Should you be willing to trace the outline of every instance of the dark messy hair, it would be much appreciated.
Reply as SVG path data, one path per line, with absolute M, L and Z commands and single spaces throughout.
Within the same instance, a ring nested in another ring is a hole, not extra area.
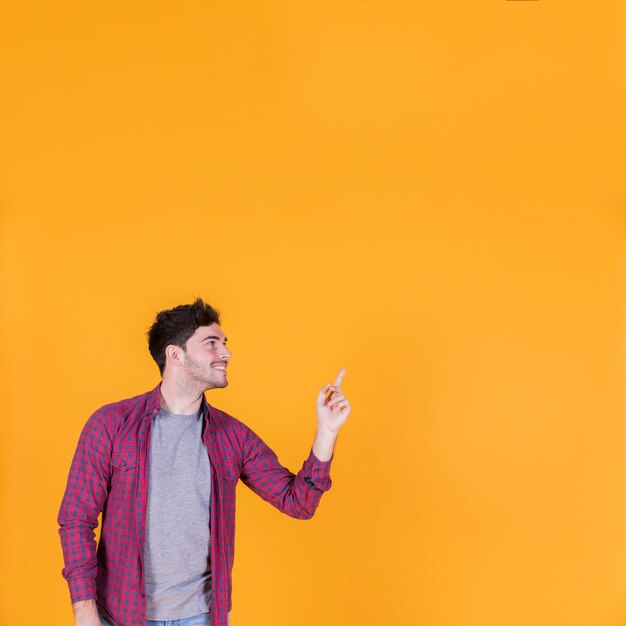
M 165 350 L 168 345 L 176 345 L 185 350 L 186 342 L 195 332 L 198 327 L 210 325 L 214 323 L 220 324 L 220 312 L 205 302 L 200 298 L 196 298 L 193 304 L 179 305 L 172 309 L 162 311 L 158 313 L 154 322 L 147 333 L 150 353 L 157 364 L 162 377 L 165 368 L 166 360 Z

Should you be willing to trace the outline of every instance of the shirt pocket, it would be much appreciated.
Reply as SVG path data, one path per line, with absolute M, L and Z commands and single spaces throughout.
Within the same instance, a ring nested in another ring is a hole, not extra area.
M 134 476 L 138 461 L 137 453 L 133 451 L 119 451 L 121 452 L 114 453 L 111 459 L 112 473 L 113 480 L 129 479 L 130 477 Z
M 228 482 L 236 482 L 239 477 L 239 472 L 238 468 L 233 465 L 226 465 L 222 467 L 216 469 L 218 474 L 222 481 Z
M 221 494 L 222 508 L 227 520 L 232 520 L 228 523 L 233 523 L 235 511 L 236 490 L 240 472 L 237 466 L 229 464 L 224 465 L 216 468 L 217 475 L 220 494 Z

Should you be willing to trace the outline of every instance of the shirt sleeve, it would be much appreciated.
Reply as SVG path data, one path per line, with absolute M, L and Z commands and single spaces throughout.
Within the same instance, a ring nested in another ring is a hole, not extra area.
M 66 488 L 57 519 L 65 566 L 61 572 L 68 584 L 72 603 L 96 598 L 96 582 L 97 564 L 95 535 L 94 531 L 98 524 L 98 516 L 102 510 L 106 500 L 110 475 L 111 438 L 107 427 L 106 414 L 99 409 L 89 419 L 82 430 L 70 468 Z
M 331 488 L 330 468 L 334 455 L 327 461 L 321 461 L 315 456 L 312 447 L 298 474 L 294 474 L 288 469 L 280 464 L 274 451 L 252 430 L 245 426 L 245 433 L 243 461 L 240 476 L 242 482 L 263 499 L 285 514 L 298 519 L 310 519 L 314 515 L 323 493 Z

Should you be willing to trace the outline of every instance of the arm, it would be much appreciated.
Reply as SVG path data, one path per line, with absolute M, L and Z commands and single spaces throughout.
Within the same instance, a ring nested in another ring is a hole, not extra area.
M 341 370 L 334 385 L 326 385 L 319 392 L 317 402 L 318 425 L 313 446 L 300 471 L 295 475 L 279 463 L 275 453 L 252 431 L 247 427 L 244 450 L 244 459 L 241 470 L 241 480 L 258 495 L 286 514 L 299 519 L 310 519 L 314 514 L 323 493 L 330 489 L 332 483 L 329 472 L 338 432 L 349 416 L 351 409 L 348 400 L 342 395 L 340 386 L 345 370 Z
M 337 433 L 320 426 L 318 426 L 316 433 L 312 450 L 317 458 L 321 461 L 325 461 L 332 460 L 334 453 L 334 448 L 337 438 Z
M 332 482 L 329 475 L 332 458 L 324 462 L 317 458 L 312 449 L 299 472 L 295 475 L 285 467 L 280 464 L 276 455 L 263 440 L 246 426 L 246 434 L 243 461 L 240 478 L 252 491 L 284 513 L 297 519 L 311 519 L 324 492 L 330 489 Z
M 58 516 L 59 531 L 65 564 L 62 574 L 68 583 L 71 598 L 74 608 L 77 624 L 100 624 L 95 609 L 97 561 L 95 535 L 94 531 L 98 524 L 98 516 L 102 510 L 106 501 L 110 472 L 111 438 L 107 427 L 106 414 L 97 410 L 89 419 L 82 430 L 70 469 L 67 485 Z
M 94 599 L 90 599 L 73 603 L 74 615 L 77 626 L 103 626 L 99 616 L 96 603 Z

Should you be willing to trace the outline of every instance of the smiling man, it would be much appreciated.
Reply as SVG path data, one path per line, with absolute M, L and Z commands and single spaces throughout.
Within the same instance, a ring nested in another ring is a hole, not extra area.
M 149 350 L 160 370 L 162 381 L 149 392 L 103 406 L 91 415 L 80 434 L 58 518 L 64 560 L 63 577 L 67 580 L 77 626 L 162 626 L 175 619 L 178 626 L 225 626 L 230 623 L 234 545 L 236 483 L 238 479 L 279 510 L 296 519 L 311 519 L 324 492 L 331 488 L 330 467 L 338 432 L 350 414 L 351 406 L 341 392 L 342 368 L 334 382 L 321 388 L 316 399 L 317 427 L 311 451 L 296 475 L 283 466 L 268 445 L 245 424 L 207 403 L 204 391 L 228 386 L 227 373 L 232 354 L 220 326 L 219 312 L 198 298 L 194 303 L 159 312 L 148 333 Z M 96 549 L 94 531 L 102 511 L 101 537 Z

